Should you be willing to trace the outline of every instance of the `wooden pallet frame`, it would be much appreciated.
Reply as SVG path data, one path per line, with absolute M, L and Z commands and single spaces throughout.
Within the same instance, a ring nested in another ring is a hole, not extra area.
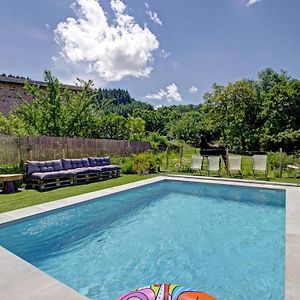
M 38 189 L 39 191 L 43 191 L 60 187 L 72 185 L 76 185 L 85 183 L 99 181 L 119 177 L 120 175 L 120 169 L 116 169 L 118 170 L 113 170 L 101 172 L 95 172 L 86 174 L 82 174 L 72 175 L 48 179 L 38 179 L 26 178 L 26 188 Z

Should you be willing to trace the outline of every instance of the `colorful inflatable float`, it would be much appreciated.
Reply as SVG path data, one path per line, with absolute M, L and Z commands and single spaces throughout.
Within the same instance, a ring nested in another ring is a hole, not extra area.
M 204 292 L 195 291 L 195 290 L 173 284 L 155 284 L 150 286 L 144 287 L 127 293 L 117 298 L 116 300 L 217 300 L 217 299 Z

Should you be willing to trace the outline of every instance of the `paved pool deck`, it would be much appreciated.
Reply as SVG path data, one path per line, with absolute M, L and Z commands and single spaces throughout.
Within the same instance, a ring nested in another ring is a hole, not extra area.
M 85 194 L 37 205 L 0 214 L 0 224 L 4 224 L 35 215 L 45 213 L 57 209 L 80 203 L 148 184 L 167 179 L 186 181 L 253 187 L 286 190 L 286 221 L 285 244 L 285 300 L 300 300 L 300 187 L 293 184 L 286 184 L 266 182 L 229 179 L 193 176 L 170 175 L 157 177 Z M 83 300 L 87 298 L 71 288 L 60 282 L 4 248 L 0 246 L 0 300 L 34 300 L 41 299 L 46 300 L 50 299 L 61 300 Z

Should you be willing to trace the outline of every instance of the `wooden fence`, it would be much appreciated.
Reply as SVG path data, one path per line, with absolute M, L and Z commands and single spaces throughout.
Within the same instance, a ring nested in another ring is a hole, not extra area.
M 70 158 L 77 158 L 91 156 L 116 155 L 117 156 L 134 154 L 147 151 L 150 147 L 150 143 L 138 141 L 118 140 L 92 139 L 57 137 L 40 136 L 36 137 L 19 137 L 11 135 L 0 134 L 0 164 L 11 164 L 16 165 L 27 160 L 43 160 L 58 159 L 63 157 Z

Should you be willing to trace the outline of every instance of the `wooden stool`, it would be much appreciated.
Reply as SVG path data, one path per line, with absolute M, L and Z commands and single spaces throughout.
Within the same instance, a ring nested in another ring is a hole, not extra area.
M 17 181 L 24 179 L 22 174 L 2 174 L 4 175 L 0 175 L 0 182 L 3 182 L 4 184 L 2 193 L 6 194 L 10 193 L 14 193 L 18 191 L 17 185 Z

